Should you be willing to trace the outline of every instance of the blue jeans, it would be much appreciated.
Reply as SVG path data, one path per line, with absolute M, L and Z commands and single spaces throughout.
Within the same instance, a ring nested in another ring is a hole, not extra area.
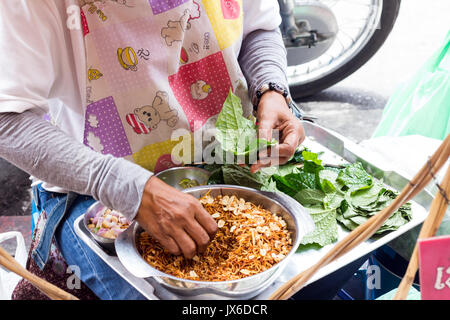
M 43 269 L 48 260 L 50 251 L 51 241 L 54 237 L 61 253 L 69 266 L 77 266 L 80 271 L 80 280 L 90 288 L 100 299 L 109 300 L 140 300 L 145 298 L 133 287 L 113 270 L 84 243 L 76 234 L 74 228 L 74 221 L 87 210 L 95 201 L 92 197 L 84 196 L 73 193 L 65 194 L 54 193 L 46 191 L 40 186 L 33 187 L 33 200 L 36 207 L 40 211 L 44 210 L 47 214 L 47 221 L 38 244 L 32 253 L 32 257 L 41 269 Z

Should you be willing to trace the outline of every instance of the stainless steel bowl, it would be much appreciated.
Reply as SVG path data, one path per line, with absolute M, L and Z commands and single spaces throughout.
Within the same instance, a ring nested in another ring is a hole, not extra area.
M 269 269 L 258 274 L 237 280 L 214 282 L 189 280 L 175 277 L 155 269 L 145 261 L 138 251 L 136 242 L 138 236 L 143 229 L 135 222 L 124 232 L 118 237 L 115 243 L 116 252 L 119 259 L 128 271 L 137 277 L 147 279 L 152 285 L 156 283 L 175 294 L 189 298 L 196 299 L 206 298 L 211 299 L 249 299 L 259 294 L 274 282 L 287 264 L 305 235 L 314 229 L 314 223 L 308 213 L 297 201 L 286 195 L 279 193 L 265 192 L 245 187 L 226 185 L 211 185 L 209 186 L 201 186 L 184 190 L 195 197 L 200 199 L 208 190 L 213 198 L 219 195 L 235 195 L 262 207 L 282 217 L 286 222 L 293 241 L 293 248 L 283 260 Z
M 111 252 L 115 252 L 115 247 L 114 245 L 115 239 L 112 239 L 100 236 L 90 230 L 88 226 L 90 223 L 90 219 L 95 217 L 98 213 L 108 208 L 99 202 L 95 202 L 94 204 L 90 206 L 84 215 L 84 220 L 83 218 L 85 228 L 89 231 L 89 233 L 99 245 L 105 249 L 106 249 Z
M 171 186 L 179 190 L 187 189 L 180 185 L 180 182 L 185 179 L 194 180 L 200 185 L 206 185 L 210 177 L 211 173 L 204 169 L 196 167 L 177 167 L 162 171 L 155 175 L 157 177 L 165 182 Z

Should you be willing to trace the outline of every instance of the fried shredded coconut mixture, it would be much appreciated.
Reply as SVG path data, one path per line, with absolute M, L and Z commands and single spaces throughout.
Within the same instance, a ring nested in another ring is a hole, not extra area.
M 270 268 L 282 260 L 292 248 L 292 240 L 285 221 L 280 217 L 262 208 L 235 196 L 220 196 L 213 198 L 208 193 L 199 200 L 204 207 L 218 223 L 218 232 L 203 254 L 195 256 L 192 260 L 186 259 L 182 256 L 176 256 L 171 254 L 166 250 L 146 232 L 142 232 L 138 238 L 138 247 L 141 254 L 148 263 L 158 270 L 180 278 L 201 281 L 226 281 L 239 279 L 257 274 Z

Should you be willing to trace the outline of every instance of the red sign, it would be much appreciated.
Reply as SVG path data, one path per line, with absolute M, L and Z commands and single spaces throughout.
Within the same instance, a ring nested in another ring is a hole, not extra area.
M 422 300 L 450 300 L 450 236 L 441 236 L 427 239 L 419 240 L 420 285 L 420 288 Z

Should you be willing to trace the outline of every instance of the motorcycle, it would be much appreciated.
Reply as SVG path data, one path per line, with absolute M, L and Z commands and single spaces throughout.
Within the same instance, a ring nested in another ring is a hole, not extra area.
M 288 67 L 288 79 L 292 98 L 297 99 L 312 95 L 334 85 L 350 75 L 366 63 L 378 50 L 383 44 L 392 30 L 399 12 L 401 0 L 278 0 L 282 22 L 280 28 L 287 51 Z

